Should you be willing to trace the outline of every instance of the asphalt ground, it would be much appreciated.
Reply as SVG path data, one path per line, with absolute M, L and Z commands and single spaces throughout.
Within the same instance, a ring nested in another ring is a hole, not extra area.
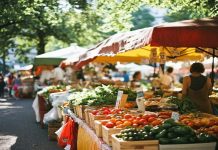
M 7 99 L 0 99 L 0 150 L 62 150 L 62 148 L 58 147 L 57 142 L 55 141 L 50 141 L 48 138 L 47 129 L 41 129 L 39 124 L 37 123 L 36 123 L 34 111 L 33 112 L 32 106 L 33 100 L 31 99 L 21 99 L 17 100 L 13 99 Z

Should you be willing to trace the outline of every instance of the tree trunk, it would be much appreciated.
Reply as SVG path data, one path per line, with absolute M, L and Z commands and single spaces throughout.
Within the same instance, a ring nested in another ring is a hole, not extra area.
M 45 49 L 46 41 L 45 42 L 46 38 L 46 37 L 44 33 L 42 32 L 44 31 L 38 30 L 37 32 L 38 36 L 39 44 L 38 42 L 37 49 L 37 54 L 39 55 L 45 53 Z
M 3 58 L 2 56 L 3 64 L 3 74 L 6 74 L 6 51 L 4 49 L 3 54 Z

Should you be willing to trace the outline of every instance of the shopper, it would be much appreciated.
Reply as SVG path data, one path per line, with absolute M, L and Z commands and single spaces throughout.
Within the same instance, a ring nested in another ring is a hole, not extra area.
M 140 87 L 140 82 L 142 78 L 142 75 L 140 71 L 138 71 L 134 73 L 133 76 L 133 80 L 131 82 L 131 86 L 132 88 L 136 88 Z
M 14 77 L 13 73 L 9 73 L 11 74 L 8 76 L 7 84 L 9 91 L 9 97 L 12 97 L 12 91 L 13 85 L 13 81 L 15 77 Z
M 6 85 L 6 83 L 5 83 L 3 74 L 0 73 L 0 97 L 3 98 L 4 98 L 4 89 Z
M 183 78 L 183 88 L 182 93 L 184 98 L 186 96 L 190 98 L 193 103 L 197 106 L 198 110 L 199 110 L 206 113 L 212 113 L 212 107 L 208 97 L 212 90 L 212 86 L 210 78 L 208 78 L 202 75 L 202 74 L 205 70 L 205 69 L 202 63 L 193 63 L 190 68 L 190 71 L 191 75 Z
M 123 76 L 124 80 L 122 81 L 126 82 L 129 82 L 129 76 L 126 71 L 123 71 Z
M 167 72 L 162 75 L 160 75 L 160 80 L 162 89 L 168 89 L 172 87 L 170 86 L 172 86 L 174 82 L 174 78 L 172 72 L 173 74 L 173 68 L 172 67 L 168 67 L 166 71 Z
M 19 74 L 18 73 L 17 79 L 16 77 L 13 81 L 13 96 L 16 98 L 18 98 L 20 93 L 19 88 L 20 90 L 20 86 L 22 85 L 21 79 L 21 75 Z

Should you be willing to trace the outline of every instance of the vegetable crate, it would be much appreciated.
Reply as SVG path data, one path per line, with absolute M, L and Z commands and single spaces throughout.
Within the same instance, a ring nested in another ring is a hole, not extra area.
M 214 142 L 210 143 L 204 143 L 188 144 L 179 144 L 165 145 L 161 145 L 160 143 L 159 147 L 159 150 L 215 150 L 216 148 L 216 143 Z
M 94 129 L 95 129 L 95 125 L 94 121 L 97 120 L 104 120 L 105 119 L 105 115 L 94 115 L 91 113 L 89 113 L 89 119 L 90 127 Z
M 140 150 L 159 150 L 159 144 L 158 140 L 154 140 L 142 141 L 125 141 L 116 137 L 116 134 L 113 134 L 112 137 L 112 150 L 131 150 L 135 149 Z
M 57 135 L 54 133 L 61 127 L 61 123 L 59 122 L 51 122 L 53 123 L 48 123 L 48 136 L 49 140 L 57 140 Z
M 77 105 L 76 107 L 75 105 L 76 113 L 77 114 L 79 118 L 84 119 L 85 119 L 85 113 L 84 113 L 86 108 L 88 108 L 88 106 L 82 105 Z
M 96 120 L 94 121 L 95 125 L 95 131 L 96 135 L 100 138 L 102 137 L 102 123 L 101 125 L 102 121 L 107 121 L 105 120 Z
M 85 119 L 86 123 L 90 126 L 90 123 L 89 112 L 90 114 L 93 109 L 91 109 L 87 108 L 87 110 L 86 108 L 84 113 L 85 115 Z
M 110 146 L 112 146 L 112 134 L 116 134 L 120 132 L 122 129 L 120 128 L 108 128 L 104 126 L 102 126 L 102 133 L 103 141 Z

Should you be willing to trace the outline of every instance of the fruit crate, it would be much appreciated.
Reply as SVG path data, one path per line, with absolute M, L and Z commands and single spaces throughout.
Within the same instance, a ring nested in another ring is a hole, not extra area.
M 159 150 L 159 142 L 158 140 L 154 140 L 140 141 L 125 141 L 116 137 L 116 134 L 113 134 L 112 137 L 112 150 L 131 150 L 135 149 L 140 150 Z
M 104 126 L 102 126 L 102 133 L 103 141 L 110 146 L 112 146 L 112 134 L 116 134 L 120 132 L 122 129 L 120 128 L 108 128 Z
M 102 123 L 101 125 L 102 121 L 109 121 L 107 120 L 96 120 L 94 121 L 95 125 L 95 131 L 96 135 L 100 138 L 102 137 Z
M 180 144 L 164 145 L 160 144 L 159 146 L 159 150 L 216 150 L 216 142 L 213 142 L 209 143 L 203 143 L 187 144 Z
M 95 125 L 94 121 L 97 120 L 104 120 L 106 116 L 104 115 L 94 115 L 91 113 L 89 113 L 89 123 L 91 128 L 94 129 L 95 129 Z
M 90 123 L 89 112 L 90 114 L 92 110 L 95 110 L 91 108 L 87 108 L 87 110 L 86 108 L 84 112 L 85 116 L 85 121 L 90 127 Z
M 82 105 L 79 105 L 75 106 L 76 113 L 79 118 L 84 119 L 85 119 L 85 113 L 84 112 L 87 107 L 88 109 L 88 106 Z

